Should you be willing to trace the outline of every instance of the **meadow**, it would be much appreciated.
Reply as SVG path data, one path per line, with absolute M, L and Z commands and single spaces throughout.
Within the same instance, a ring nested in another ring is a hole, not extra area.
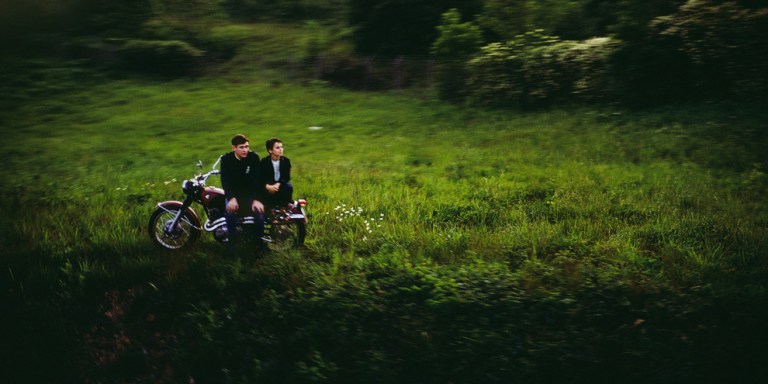
M 320 82 L 297 82 L 267 69 L 172 80 L 101 74 L 74 61 L 27 66 L 21 80 L 3 85 L 0 153 L 2 272 L 4 360 L 11 382 L 335 382 L 645 382 L 733 380 L 746 383 L 764 377 L 767 266 L 768 232 L 766 112 L 756 106 L 719 102 L 635 111 L 613 106 L 575 106 L 529 112 L 490 110 L 437 102 L 428 91 L 352 92 Z M 146 223 L 157 202 L 181 198 L 180 182 L 195 174 L 198 159 L 208 167 L 229 148 L 228 139 L 237 132 L 247 134 L 261 156 L 265 139 L 280 136 L 294 165 L 295 194 L 308 200 L 309 226 L 305 248 L 291 252 L 231 257 L 206 234 L 191 249 L 175 252 L 156 250 L 146 233 Z

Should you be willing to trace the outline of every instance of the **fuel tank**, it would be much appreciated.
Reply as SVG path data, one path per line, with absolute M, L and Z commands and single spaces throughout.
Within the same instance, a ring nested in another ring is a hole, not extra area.
M 224 190 L 221 188 L 211 186 L 207 186 L 203 191 L 201 195 L 201 203 L 205 206 L 209 208 L 216 208 L 223 209 L 225 206 L 225 197 Z

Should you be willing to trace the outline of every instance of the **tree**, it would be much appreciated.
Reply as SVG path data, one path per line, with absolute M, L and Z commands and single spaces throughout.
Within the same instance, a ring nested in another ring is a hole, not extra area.
M 486 0 L 482 10 L 478 17 L 477 22 L 486 34 L 489 40 L 502 41 L 513 39 L 517 36 L 533 30 L 542 30 L 547 33 L 574 39 L 589 37 L 594 35 L 584 34 L 584 30 L 589 29 L 581 19 L 585 0 Z
M 473 55 L 478 52 L 482 42 L 482 35 L 478 26 L 471 22 L 461 22 L 461 15 L 457 9 L 451 9 L 442 15 L 442 24 L 437 27 L 439 35 L 432 45 L 431 52 L 438 60 L 437 77 L 439 94 L 442 99 L 458 101 L 464 98 L 464 82 L 466 75 L 465 62 Z
M 116 2 L 104 0 L 79 0 L 70 8 L 71 12 L 72 27 L 78 32 L 87 33 L 105 33 L 123 36 L 131 35 L 140 29 L 144 22 L 153 16 L 152 0 L 127 0 Z
M 630 104 L 654 104 L 672 102 L 688 97 L 691 83 L 690 63 L 687 57 L 678 50 L 678 45 L 673 39 L 661 37 L 652 30 L 651 21 L 655 18 L 673 13 L 686 0 L 652 0 L 648 1 L 622 0 L 615 2 L 608 0 L 590 0 L 592 8 L 602 10 L 601 18 L 607 34 L 619 38 L 623 43 L 609 61 L 609 70 L 617 97 Z
M 343 21 L 343 15 L 347 13 L 348 0 L 224 0 L 227 9 L 233 18 L 267 20 L 271 19 L 284 20 L 305 20 L 309 19 L 324 20 Z
M 442 1 L 438 0 L 350 0 L 350 8 L 349 23 L 354 29 L 353 42 L 358 53 L 369 55 L 381 55 L 387 57 L 394 57 L 400 55 L 428 55 L 431 44 L 438 36 L 437 26 L 440 22 L 442 13 L 449 9 L 456 8 L 464 15 L 475 15 L 480 8 L 480 0 L 463 1 L 459 0 Z
M 675 41 L 677 49 L 689 59 L 696 81 L 696 93 L 720 97 L 730 94 L 751 94 L 768 91 L 768 15 L 768 7 L 748 9 L 732 1 L 690 0 L 673 14 L 655 19 L 652 25 L 658 38 L 667 38 Z
M 625 38 L 625 43 L 612 59 L 611 70 L 620 97 L 633 104 L 654 104 L 704 98 L 729 98 L 735 96 L 757 95 L 762 97 L 768 88 L 768 49 L 765 43 L 768 38 L 768 7 L 759 8 L 753 1 L 692 0 L 686 1 L 654 1 L 655 6 L 634 4 L 635 8 L 629 7 L 630 1 L 621 2 L 625 15 L 643 15 L 612 24 L 609 28 Z M 664 14 L 657 14 L 671 5 L 679 5 Z M 651 19 L 644 25 L 641 21 L 652 15 Z

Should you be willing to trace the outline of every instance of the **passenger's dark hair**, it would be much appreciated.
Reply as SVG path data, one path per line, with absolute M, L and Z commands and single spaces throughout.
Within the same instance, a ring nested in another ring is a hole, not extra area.
M 238 134 L 234 136 L 233 136 L 231 140 L 231 145 L 236 146 L 247 143 L 249 142 L 248 138 L 244 135 L 242 134 Z
M 275 143 L 283 143 L 281 142 L 283 141 L 278 138 L 274 137 L 272 138 L 267 140 L 265 144 L 266 148 L 268 152 L 272 149 Z

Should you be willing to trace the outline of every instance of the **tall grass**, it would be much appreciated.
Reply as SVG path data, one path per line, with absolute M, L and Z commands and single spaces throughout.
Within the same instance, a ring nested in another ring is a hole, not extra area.
M 316 84 L 277 83 L 252 73 L 235 82 L 216 77 L 156 82 L 133 78 L 98 81 L 35 97 L 1 112 L 3 165 L 0 170 L 4 297 L 44 308 L 33 324 L 44 325 L 53 317 L 69 323 L 62 351 L 99 332 L 91 324 L 110 305 L 127 306 L 142 297 L 152 302 L 140 304 L 154 312 L 183 314 L 179 328 L 203 337 L 195 346 L 177 347 L 189 354 L 174 363 L 191 364 L 209 348 L 223 352 L 225 341 L 248 339 L 252 344 L 279 348 L 273 335 L 291 335 L 283 351 L 307 353 L 296 358 L 295 381 L 337 377 L 338 371 L 362 375 L 360 366 L 346 365 L 343 350 L 312 344 L 311 335 L 332 340 L 330 328 L 302 329 L 302 318 L 344 312 L 346 317 L 326 319 L 355 351 L 355 331 L 381 343 L 356 362 L 374 370 L 394 368 L 394 345 L 452 347 L 467 355 L 501 331 L 507 338 L 516 333 L 496 316 L 526 311 L 518 326 L 543 343 L 539 349 L 494 345 L 488 370 L 505 366 L 498 359 L 522 354 L 518 361 L 548 362 L 558 352 L 577 353 L 571 348 L 593 328 L 580 314 L 616 316 L 622 307 L 639 319 L 642 311 L 657 314 L 678 310 L 692 293 L 701 290 L 765 292 L 768 218 L 764 115 L 727 106 L 634 112 L 605 107 L 575 107 L 535 112 L 491 111 L 448 105 L 404 93 L 355 93 Z M 204 236 L 194 248 L 174 254 L 153 249 L 144 229 L 156 202 L 180 198 L 180 182 L 196 173 L 195 162 L 202 159 L 208 167 L 229 148 L 227 141 L 234 133 L 246 133 L 261 156 L 263 141 L 275 135 L 283 139 L 292 162 L 296 195 L 308 198 L 309 226 L 305 250 L 261 257 L 227 258 L 214 240 Z M 460 326 L 466 303 L 478 304 L 481 318 L 465 321 L 489 332 L 452 340 L 447 331 L 470 332 Z M 272 321 L 284 317 L 306 335 L 274 326 L 263 333 L 233 334 L 254 320 Z M 104 325 L 149 342 L 141 327 L 152 327 L 146 317 Z M 250 378 L 275 378 L 280 367 L 236 365 L 236 371 Z M 536 328 L 538 316 L 564 316 L 572 328 Z M 668 337 L 657 335 L 646 339 L 636 336 L 644 357 L 667 348 L 654 344 Z M 368 328 L 378 317 L 395 319 L 390 340 Z M 84 349 L 97 352 L 119 347 L 119 340 L 105 339 L 99 348 L 90 343 Z M 409 367 L 399 366 L 384 382 L 409 376 Z M 258 362 L 280 364 L 254 350 L 247 353 Z M 423 359 L 435 379 L 451 377 Z M 504 377 L 532 377 L 518 365 Z M 81 368 L 98 377 L 121 376 L 89 367 Z M 473 361 L 445 355 L 469 371 Z M 652 302 L 666 291 L 684 295 Z M 171 358 L 153 345 L 157 361 Z M 188 365 L 177 369 L 204 375 Z M 603 350 L 593 358 L 611 360 Z M 427 319 L 443 314 L 446 323 Z M 558 334 L 574 343 L 561 345 Z M 265 312 L 253 313 L 245 307 L 254 306 Z M 178 300 L 190 305 L 173 309 Z M 70 316 L 70 307 L 84 313 Z M 664 323 L 676 327 L 677 317 Z
M 3 189 L 14 192 L 4 200 L 5 232 L 44 254 L 81 254 L 94 247 L 129 256 L 145 244 L 144 222 L 156 201 L 179 197 L 179 182 L 193 174 L 196 159 L 209 164 L 228 149 L 227 138 L 237 132 L 247 133 L 262 156 L 261 141 L 273 136 L 281 136 L 295 165 L 297 194 L 309 198 L 311 219 L 308 249 L 319 256 L 338 251 L 372 255 L 382 249 L 402 249 L 414 257 L 450 263 L 482 258 L 497 261 L 511 257 L 549 257 L 577 242 L 582 253 L 600 253 L 614 257 L 675 259 L 664 270 L 690 279 L 702 269 L 728 269 L 732 263 L 763 263 L 766 207 L 760 197 L 765 190 L 764 156 L 758 148 L 766 141 L 756 116 L 721 113 L 699 116 L 700 109 L 678 112 L 629 112 L 607 109 L 576 108 L 530 113 L 476 110 L 444 105 L 399 94 L 352 93 L 326 87 L 278 86 L 254 78 L 237 84 L 206 78 L 153 83 L 129 79 L 88 86 L 25 104 L 5 115 Z M 360 209 L 379 220 L 373 229 L 334 217 L 338 206 Z

